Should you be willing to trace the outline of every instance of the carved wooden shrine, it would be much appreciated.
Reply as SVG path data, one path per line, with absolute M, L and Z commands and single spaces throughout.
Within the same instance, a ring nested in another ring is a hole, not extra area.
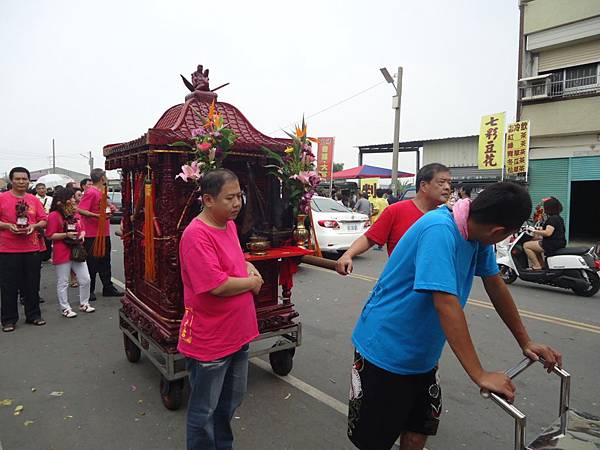
M 167 109 L 154 126 L 140 137 L 132 141 L 104 146 L 107 169 L 120 169 L 122 178 L 122 201 L 124 212 L 123 226 L 126 293 L 122 301 L 125 316 L 155 342 L 175 354 L 180 322 L 184 310 L 178 251 L 179 240 L 184 229 L 199 210 L 195 185 L 174 179 L 183 165 L 193 158 L 186 148 L 169 146 L 175 142 L 190 139 L 192 130 L 203 125 L 200 117 L 206 117 L 211 103 L 215 101 L 217 111 L 223 116 L 225 122 L 238 136 L 233 151 L 224 163 L 224 167 L 231 169 L 239 176 L 247 201 L 237 221 L 243 246 L 251 234 L 260 233 L 269 237 L 274 247 L 264 256 L 248 256 L 263 275 L 265 282 L 259 294 L 255 298 L 259 328 L 262 333 L 290 327 L 298 315 L 290 300 L 293 275 L 301 256 L 311 252 L 292 246 L 290 230 L 291 218 L 286 216 L 281 198 L 279 182 L 266 174 L 264 153 L 260 149 L 264 146 L 281 153 L 290 141 L 272 138 L 257 131 L 238 109 L 231 104 L 217 101 L 217 93 L 209 91 L 208 72 L 199 67 L 193 75 L 191 83 L 183 79 L 191 92 L 182 103 Z M 144 193 L 143 181 L 150 174 L 154 195 L 154 223 L 155 279 L 150 281 L 145 278 L 144 215 L 137 210 Z M 281 298 L 278 292 L 281 284 L 283 288 Z

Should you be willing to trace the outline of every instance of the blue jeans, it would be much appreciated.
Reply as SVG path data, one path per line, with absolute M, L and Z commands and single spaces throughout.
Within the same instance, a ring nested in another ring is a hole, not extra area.
M 191 358 L 187 358 L 186 362 L 191 390 L 188 408 L 187 421 L 187 450 L 233 450 L 233 435 L 231 427 L 231 423 L 235 410 L 241 403 L 247 389 L 248 359 L 249 344 L 246 344 L 234 354 L 212 361 L 204 362 Z

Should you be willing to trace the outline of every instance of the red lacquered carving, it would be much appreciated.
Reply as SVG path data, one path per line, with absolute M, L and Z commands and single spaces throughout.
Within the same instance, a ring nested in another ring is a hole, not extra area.
M 289 140 L 270 137 L 256 130 L 241 112 L 231 104 L 217 101 L 217 94 L 209 90 L 208 70 L 199 65 L 190 82 L 183 79 L 190 92 L 184 103 L 172 107 L 165 111 L 156 124 L 140 137 L 124 143 L 105 145 L 106 169 L 121 169 L 123 206 L 125 212 L 123 221 L 126 294 L 122 302 L 124 314 L 150 337 L 169 351 L 175 352 L 180 321 L 183 313 L 183 301 L 178 252 L 179 240 L 186 226 L 199 211 L 195 185 L 175 179 L 182 165 L 192 159 L 186 148 L 169 146 L 174 142 L 191 139 L 191 131 L 200 127 L 212 101 L 228 126 L 239 136 L 225 165 L 239 176 L 241 185 L 254 190 L 254 203 L 260 203 L 254 211 L 242 211 L 247 215 L 238 218 L 238 229 L 244 229 L 244 234 L 240 236 L 244 246 L 249 233 L 257 232 L 267 236 L 286 236 L 286 230 L 282 228 L 280 190 L 278 182 L 267 176 L 264 166 L 267 162 L 260 147 L 264 146 L 281 153 L 289 144 Z M 298 315 L 291 302 L 292 279 L 301 256 L 311 252 L 295 247 L 272 248 L 264 257 L 247 256 L 257 267 L 265 279 L 265 284 L 255 299 L 259 328 L 262 333 L 288 327 Z M 148 282 L 144 277 L 144 178 L 151 173 L 155 197 L 154 212 L 156 279 Z

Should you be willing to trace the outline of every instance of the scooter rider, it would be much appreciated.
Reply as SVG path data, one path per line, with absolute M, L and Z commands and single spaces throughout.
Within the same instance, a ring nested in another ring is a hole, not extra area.
M 543 229 L 532 230 L 533 236 L 541 236 L 541 240 L 534 240 L 527 242 L 523 245 L 524 249 L 529 261 L 530 267 L 534 270 L 541 270 L 543 265 L 543 253 L 550 255 L 560 249 L 566 247 L 565 228 L 565 224 L 563 218 L 559 215 L 563 208 L 559 200 L 553 197 L 544 200 L 543 206 L 545 214 L 548 216 Z

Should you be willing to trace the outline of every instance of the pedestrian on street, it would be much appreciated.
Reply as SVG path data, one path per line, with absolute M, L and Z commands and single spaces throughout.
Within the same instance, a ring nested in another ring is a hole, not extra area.
M 372 215 L 371 217 L 373 225 L 377 221 L 383 212 L 389 205 L 386 200 L 383 196 L 383 190 L 377 189 L 374 197 L 371 197 L 370 201 L 372 204 Z
M 49 214 L 52 201 L 52 196 L 47 195 L 47 191 L 45 183 L 37 183 L 35 187 L 36 195 L 38 199 L 42 204 L 46 213 Z M 52 251 L 52 241 L 43 237 L 45 241 L 45 250 L 41 254 L 42 261 L 47 261 L 50 259 Z
M 73 190 L 74 194 L 73 201 L 77 209 L 83 195 L 83 190 L 79 187 L 74 187 Z M 80 217 L 79 213 L 76 212 L 76 215 Z
M 82 225 L 85 232 L 85 246 L 87 253 L 87 265 L 91 281 L 90 288 L 90 301 L 96 301 L 95 291 L 96 277 L 98 273 L 103 286 L 103 291 L 102 295 L 105 297 L 121 297 L 124 293 L 116 289 L 112 281 L 111 266 L 111 254 L 110 225 L 109 220 L 110 212 L 106 211 L 106 218 L 103 236 L 99 236 L 99 219 L 101 215 L 100 205 L 107 183 L 106 173 L 103 169 L 97 168 L 91 171 L 90 177 L 93 185 L 86 189 L 77 210 L 82 218 Z M 93 251 L 94 241 L 97 237 L 100 239 L 105 239 L 105 251 L 103 256 L 94 256 Z
M 461 184 L 458 191 L 458 195 L 459 199 L 462 199 L 471 198 L 472 190 L 472 186 L 467 185 L 465 184 Z
M 83 178 L 80 183 L 80 187 L 83 193 L 93 186 L 93 183 L 91 179 L 89 178 Z
M 72 318 L 78 316 L 71 308 L 68 298 L 69 279 L 72 270 L 76 275 L 79 287 L 80 306 L 79 310 L 86 313 L 93 313 L 96 309 L 89 305 L 90 287 L 90 278 L 86 262 L 71 261 L 71 246 L 84 242 L 85 234 L 80 225 L 79 220 L 75 217 L 74 193 L 72 189 L 64 188 L 55 192 L 48 220 L 46 235 L 54 241 L 52 260 L 57 276 L 57 296 L 62 315 L 67 318 Z
M 221 169 L 206 173 L 201 180 L 201 192 L 204 209 L 187 227 L 182 236 L 179 249 L 184 295 L 185 312 L 181 323 L 178 350 L 187 357 L 186 361 L 191 389 L 187 417 L 187 450 L 222 449 L 233 449 L 233 437 L 231 423 L 235 410 L 241 403 L 246 391 L 247 381 L 249 342 L 259 335 L 253 297 L 261 288 L 263 280 L 257 269 L 245 260 L 238 238 L 234 221 L 242 206 L 242 195 L 237 176 L 229 170 Z
M 40 253 L 42 242 L 39 232 L 45 228 L 47 217 L 42 204 L 34 195 L 27 193 L 30 177 L 29 171 L 23 167 L 16 167 L 10 170 L 9 176 L 12 187 L 10 191 L 0 194 L 0 273 L 2 273 L 0 290 L 1 300 L 1 318 L 3 332 L 13 332 L 19 317 L 18 312 L 18 290 L 22 289 L 25 310 L 26 322 L 38 326 L 47 324 L 42 318 L 39 303 L 39 291 L 41 264 Z
M 353 258 L 367 251 L 375 244 L 381 246 L 386 243 L 389 257 L 399 241 L 408 229 L 427 212 L 435 209 L 446 202 L 450 193 L 451 176 L 450 171 L 445 165 L 435 163 L 423 166 L 418 172 L 416 178 L 416 198 L 409 200 L 399 201 L 386 208 L 379 219 L 362 236 L 355 240 L 351 246 L 338 260 L 335 268 L 340 275 L 347 275 L 353 271 Z
M 408 230 L 389 259 L 358 320 L 352 336 L 355 349 L 348 419 L 348 437 L 359 449 L 389 449 L 401 434 L 401 450 L 423 450 L 428 435 L 436 435 L 442 409 L 441 390 L 437 374 L 439 359 L 446 341 L 473 382 L 481 388 L 500 394 L 511 403 L 515 397 L 515 386 L 505 373 L 484 371 L 472 342 L 463 310 L 475 276 L 481 277 L 487 293 L 498 314 L 514 336 L 524 355 L 535 361 L 543 356 L 548 372 L 555 364 L 562 365 L 562 355 L 548 346 L 534 343 L 526 331 L 509 290 L 500 277 L 492 244 L 499 242 L 517 230 L 530 215 L 531 201 L 527 190 L 515 184 L 502 182 L 490 186 L 473 201 L 461 199 L 452 210 L 444 206 L 425 215 Z
M 562 205 L 558 199 L 554 197 L 550 197 L 543 201 L 543 208 L 547 218 L 542 226 L 533 231 L 534 237 L 538 237 L 542 239 L 527 241 L 523 246 L 529 262 L 531 270 L 542 270 L 544 263 L 544 254 L 551 255 L 560 249 L 566 247 L 566 229 L 564 221 L 560 214 L 563 209 Z
M 83 195 L 83 190 L 79 187 L 74 187 L 73 189 L 74 193 L 73 200 L 75 212 L 75 216 L 77 220 L 81 226 L 81 216 L 77 210 L 80 202 Z M 75 288 L 79 286 L 75 273 L 71 269 L 69 287 Z
M 393 204 L 397 203 L 399 200 L 399 198 L 394 195 L 392 190 L 390 188 L 386 193 L 386 199 L 388 203 L 390 206 Z
M 357 192 L 357 197 L 358 199 L 354 208 L 354 210 L 358 213 L 367 215 L 369 218 L 371 215 L 371 204 L 366 197 L 366 193 L 364 193 L 360 191 Z
M 45 213 L 49 214 L 52 201 L 52 197 L 50 197 L 47 193 L 46 185 L 43 183 L 37 183 L 35 187 L 36 196 L 40 201 L 44 207 Z

